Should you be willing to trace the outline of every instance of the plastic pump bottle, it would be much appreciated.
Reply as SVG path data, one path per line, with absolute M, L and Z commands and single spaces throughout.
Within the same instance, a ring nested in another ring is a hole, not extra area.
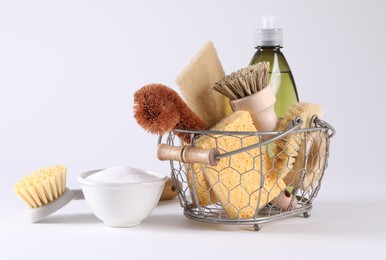
M 257 50 L 249 64 L 252 65 L 262 61 L 268 61 L 270 64 L 270 76 L 269 83 L 273 90 L 276 96 L 276 101 L 274 109 L 278 117 L 283 117 L 288 107 L 295 103 L 299 100 L 297 91 L 293 76 L 289 66 L 281 50 L 283 43 L 283 33 L 281 28 L 275 28 L 275 16 L 267 15 L 262 17 L 262 28 L 257 29 L 256 42 L 256 48 Z

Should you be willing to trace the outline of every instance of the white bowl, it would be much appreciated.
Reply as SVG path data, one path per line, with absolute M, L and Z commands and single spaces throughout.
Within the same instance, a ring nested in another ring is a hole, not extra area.
M 157 178 L 149 181 L 129 183 L 108 183 L 86 179 L 91 175 L 96 173 L 102 170 L 95 170 L 82 173 L 77 177 L 80 184 L 86 200 L 96 217 L 103 221 L 105 225 L 113 227 L 130 227 L 138 225 L 146 218 L 148 217 L 158 203 L 160 197 L 166 181 L 167 181 L 167 176 L 163 174 L 149 171 L 142 171 L 145 173 L 154 175 Z M 142 170 L 130 168 L 137 172 Z

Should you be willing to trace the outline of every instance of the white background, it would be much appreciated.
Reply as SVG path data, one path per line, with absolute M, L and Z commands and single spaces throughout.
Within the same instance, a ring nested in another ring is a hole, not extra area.
M 367 257 L 380 260 L 386 256 L 386 192 L 384 116 L 386 59 L 386 5 L 382 0 L 348 1 L 204 1 L 85 1 L 17 1 L 0 1 L 0 228 L 0 254 L 11 259 L 29 255 L 30 259 L 41 257 L 63 258 L 86 256 L 122 258 L 139 257 L 186 258 L 197 259 L 209 255 L 224 258 L 229 251 L 232 256 L 275 259 L 283 256 L 312 259 L 324 258 L 334 250 L 346 258 Z M 68 187 L 79 188 L 76 178 L 83 171 L 120 165 L 127 165 L 169 173 L 169 163 L 157 161 L 155 153 L 158 139 L 138 126 L 133 117 L 133 93 L 145 84 L 159 82 L 179 91 L 174 80 L 202 45 L 210 39 L 214 42 L 226 74 L 247 65 L 254 52 L 254 31 L 260 24 L 259 15 L 273 12 L 284 31 L 284 52 L 293 72 L 301 100 L 321 104 L 325 111 L 324 119 L 336 128 L 337 134 L 331 141 L 329 166 L 310 219 L 297 218 L 266 224 L 259 233 L 250 232 L 244 227 L 221 227 L 193 222 L 184 217 L 177 201 L 159 206 L 141 226 L 131 229 L 108 229 L 92 215 L 85 202 L 74 202 L 43 224 L 26 224 L 22 218 L 24 204 L 12 193 L 12 184 L 39 167 L 61 163 L 68 166 Z

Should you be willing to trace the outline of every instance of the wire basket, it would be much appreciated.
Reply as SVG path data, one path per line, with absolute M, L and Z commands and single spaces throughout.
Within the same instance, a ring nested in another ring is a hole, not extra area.
M 310 214 L 312 203 L 319 191 L 328 160 L 330 139 L 335 133 L 334 128 L 326 122 L 314 116 L 308 128 L 299 129 L 302 123 L 300 118 L 293 119 L 285 132 L 237 132 L 176 130 L 167 135 L 163 144 L 164 137 L 160 136 L 157 154 L 160 160 L 170 160 L 171 175 L 177 189 L 180 203 L 186 217 L 199 221 L 226 224 L 244 224 L 253 225 L 255 231 L 261 230 L 261 223 L 295 215 L 302 215 L 307 218 Z

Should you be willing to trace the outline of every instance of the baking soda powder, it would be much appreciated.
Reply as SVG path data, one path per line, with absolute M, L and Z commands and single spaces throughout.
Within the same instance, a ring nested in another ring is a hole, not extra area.
M 117 166 L 115 167 L 109 168 L 98 172 L 87 177 L 88 181 L 89 180 L 100 182 L 111 183 L 137 183 L 141 182 L 154 181 L 159 179 L 158 177 L 144 171 L 130 167 L 126 166 Z

